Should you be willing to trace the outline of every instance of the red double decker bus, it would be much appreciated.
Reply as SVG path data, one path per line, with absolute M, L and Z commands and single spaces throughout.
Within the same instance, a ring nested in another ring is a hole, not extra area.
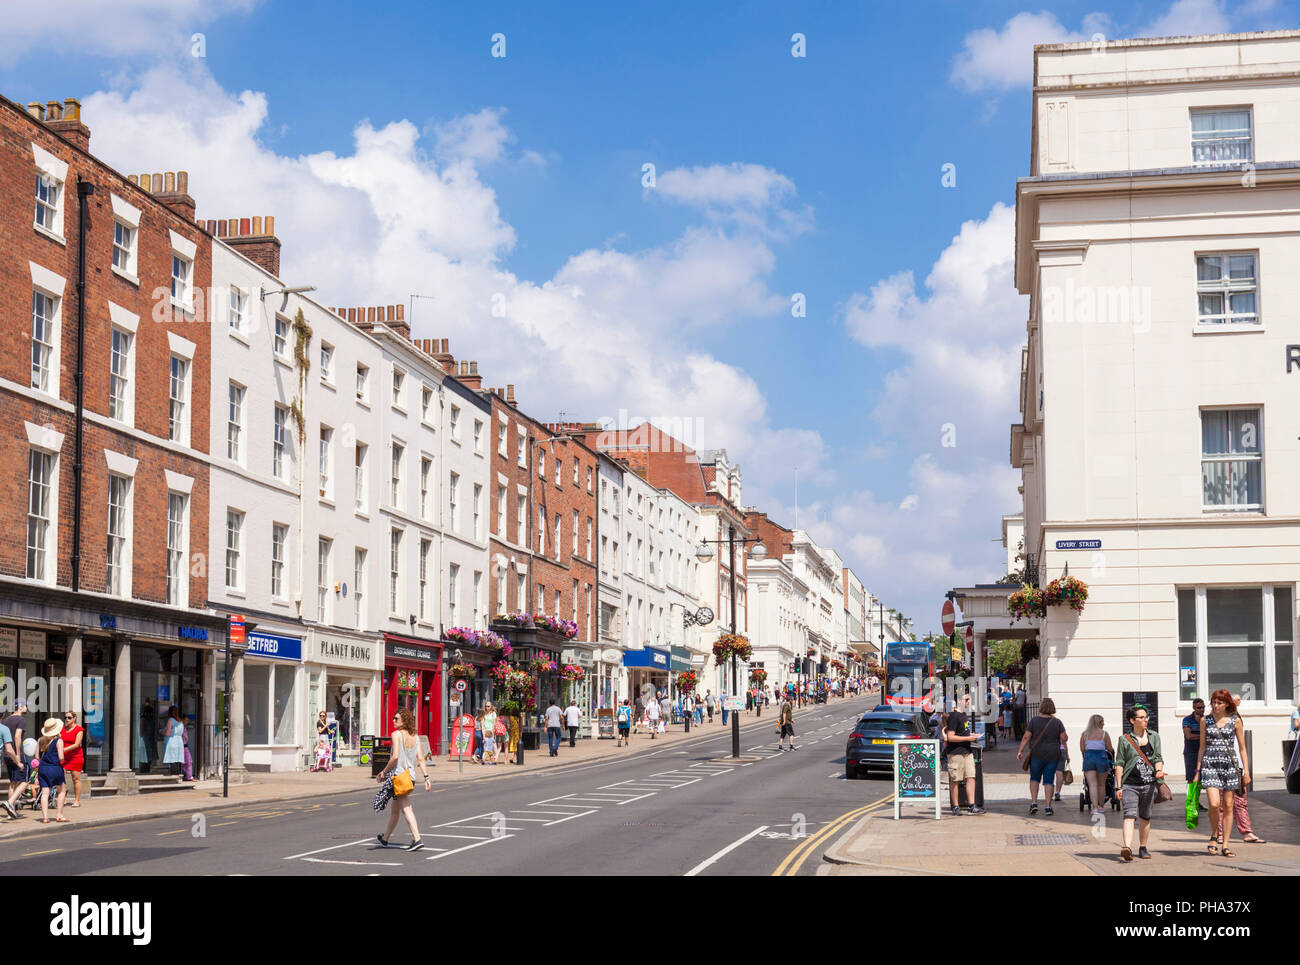
M 933 648 L 927 641 L 907 641 L 885 644 L 885 662 L 886 674 L 884 700 L 891 706 L 906 710 L 932 712 L 935 706 L 934 697 L 937 686 Z

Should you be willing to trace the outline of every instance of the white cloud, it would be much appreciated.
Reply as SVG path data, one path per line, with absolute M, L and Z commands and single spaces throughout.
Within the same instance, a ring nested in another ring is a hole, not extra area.
M 963 50 L 954 60 L 951 79 L 969 91 L 1004 90 L 1030 85 L 1032 78 L 1034 44 L 1071 42 L 1088 38 L 1063 26 L 1054 14 L 1047 12 L 1037 13 L 1021 12 L 1009 19 L 1000 30 L 982 28 L 968 33 L 964 39 Z
M 789 178 L 770 168 L 750 163 L 730 163 L 668 170 L 658 175 L 655 188 L 646 192 L 647 197 L 655 195 L 700 209 L 712 219 L 731 222 L 766 233 L 796 234 L 811 228 L 812 208 L 794 203 L 795 185 Z
M 915 510 L 919 504 L 919 497 L 915 494 L 910 494 L 902 500 L 898 507 L 900 511 L 909 512 Z
M 95 153 L 123 171 L 187 169 L 200 218 L 273 214 L 282 243 L 282 275 L 293 284 L 316 284 L 320 301 L 335 305 L 392 304 L 414 291 L 435 296 L 415 303 L 411 320 L 414 337 L 447 337 L 456 356 L 479 361 L 487 385 L 515 384 L 524 410 L 546 421 L 563 410 L 575 418 L 617 418 L 620 408 L 654 417 L 686 419 L 699 426 L 698 448 L 727 447 L 733 459 L 777 462 L 773 454 L 790 445 L 814 472 L 826 456 L 816 432 L 772 426 L 762 391 L 749 374 L 698 349 L 701 331 L 785 310 L 789 302 L 767 286 L 777 258 L 766 240 L 740 228 L 689 226 L 667 244 L 632 253 L 608 246 L 574 253 L 550 279 L 528 280 L 506 270 L 501 262 L 517 241 L 479 167 L 500 157 L 511 138 L 498 111 L 487 110 L 445 122 L 434 130 L 441 150 L 427 153 L 417 127 L 406 119 L 376 127 L 364 119 L 355 125 L 351 149 L 296 157 L 278 154 L 258 137 L 277 120 L 265 94 L 226 92 L 198 65 L 154 67 L 127 92 L 100 92 L 84 100 Z M 491 314 L 496 295 L 504 308 L 503 318 Z
M 1149 37 L 1165 37 L 1204 34 L 1226 33 L 1230 30 L 1229 20 L 1219 0 L 1176 0 L 1166 12 L 1141 31 L 1140 36 Z
M 146 51 L 172 57 L 192 56 L 191 35 L 206 25 L 224 16 L 249 12 L 260 0 L 116 0 L 108 6 L 101 0 L 60 0 L 55 9 L 40 0 L 10 0 L 5 5 L 3 26 L 0 30 L 0 64 L 10 65 L 49 46 L 53 36 L 59 45 L 75 41 L 77 55 L 122 56 Z
M 444 161 L 470 161 L 478 163 L 488 163 L 502 158 L 507 144 L 513 140 L 513 136 L 501 121 L 505 110 L 484 108 L 476 113 L 463 116 L 435 125 L 436 155 Z M 541 158 L 534 152 L 530 152 L 530 160 Z

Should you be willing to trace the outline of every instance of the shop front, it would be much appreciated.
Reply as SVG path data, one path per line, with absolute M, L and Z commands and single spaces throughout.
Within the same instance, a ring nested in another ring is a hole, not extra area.
M 594 682 L 596 708 L 615 708 L 619 705 L 624 694 L 622 686 L 626 672 L 622 663 L 623 651 L 613 647 L 595 651 Z
M 687 696 L 679 692 L 676 682 L 678 674 L 693 670 L 691 652 L 687 647 L 673 646 L 670 649 L 670 675 L 672 682 L 671 695 L 675 697 L 682 697 Z
M 657 648 L 645 647 L 638 650 L 630 650 L 623 653 L 623 665 L 628 671 L 629 697 L 634 701 L 637 696 L 646 696 L 668 690 L 670 682 L 671 653 Z
M 575 701 L 582 714 L 583 725 L 582 730 L 585 736 L 596 736 L 596 692 L 595 655 L 598 645 L 574 641 L 561 654 L 561 668 L 567 665 L 582 669 L 582 676 L 575 680 L 561 680 L 561 707 L 567 707 L 570 700 Z
M 437 755 L 443 752 L 442 740 L 444 731 L 442 668 L 443 644 L 384 632 L 384 659 L 381 733 L 388 734 L 392 729 L 392 718 L 399 708 L 409 709 L 415 715 L 418 733 L 426 742 L 423 747 Z
M 326 732 L 332 742 L 334 764 L 347 765 L 359 763 L 361 734 L 391 734 L 391 727 L 380 721 L 378 707 L 384 661 L 384 645 L 377 636 L 313 628 L 307 633 L 304 666 L 308 698 L 299 742 L 304 752 L 302 763 L 313 759 L 321 712 L 326 714 Z
M 297 722 L 301 718 L 298 706 L 302 677 L 303 640 L 301 636 L 274 632 L 260 627 L 247 633 L 247 651 L 243 658 L 244 765 L 249 771 L 284 772 L 296 770 L 301 760 L 303 737 L 299 732 Z

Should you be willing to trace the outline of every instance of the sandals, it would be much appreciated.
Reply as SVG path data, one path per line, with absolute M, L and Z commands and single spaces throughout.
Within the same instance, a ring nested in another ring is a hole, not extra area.
M 1122 859 L 1126 862 L 1131 862 L 1133 859 L 1133 853 L 1130 847 L 1124 846 L 1121 850 L 1120 854 Z
M 56 823 L 70 823 L 70 819 L 66 817 L 56 817 Z
M 1242 842 L 1254 844 L 1263 844 L 1267 843 L 1266 840 L 1253 833 L 1243 837 Z
M 1220 853 L 1220 856 L 1225 857 L 1235 857 L 1236 853 L 1229 848 L 1225 846 Z
M 1220 846 L 1218 836 L 1211 838 L 1207 846 L 1208 853 L 1212 855 L 1220 855 Z

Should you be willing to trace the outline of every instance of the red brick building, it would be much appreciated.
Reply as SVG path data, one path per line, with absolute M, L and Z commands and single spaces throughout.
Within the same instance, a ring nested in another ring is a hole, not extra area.
M 599 638 L 594 622 L 597 614 L 596 591 L 596 453 L 555 423 L 544 426 L 548 435 L 539 439 L 535 453 L 536 479 L 535 495 L 539 527 L 544 518 L 549 524 L 545 535 L 539 529 L 534 547 L 534 573 L 536 610 L 578 623 L 576 640 L 590 642 Z
M 0 408 L 9 430 L 0 437 L 0 500 L 10 509 L 0 531 L 0 671 L 7 676 L 68 678 L 32 715 L 38 719 L 82 701 L 93 738 L 86 766 L 93 773 L 114 768 L 125 787 L 133 770 L 148 770 L 160 745 L 146 732 L 144 758 L 138 760 L 135 722 L 148 729 L 175 702 L 196 729 L 203 670 L 201 651 L 222 641 L 223 624 L 202 614 L 207 591 L 209 391 L 209 336 L 205 295 L 210 283 L 211 239 L 195 222 L 185 172 L 124 177 L 89 154 L 89 135 L 76 100 L 21 106 L 0 97 L 0 372 Z

